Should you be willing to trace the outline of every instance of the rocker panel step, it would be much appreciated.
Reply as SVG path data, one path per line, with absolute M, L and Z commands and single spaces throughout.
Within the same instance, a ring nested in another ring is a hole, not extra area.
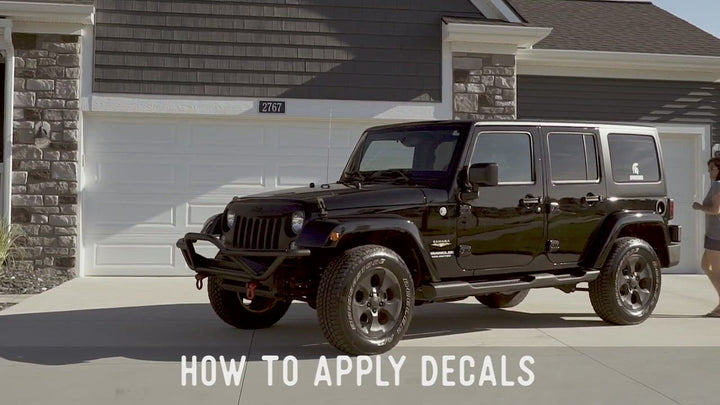
M 423 300 L 440 300 L 502 292 L 511 292 L 525 289 L 551 287 L 572 284 L 594 280 L 599 276 L 600 270 L 578 270 L 573 272 L 561 274 L 541 273 L 521 275 L 510 279 L 474 282 L 458 281 L 441 282 L 422 285 L 416 292 L 416 299 Z

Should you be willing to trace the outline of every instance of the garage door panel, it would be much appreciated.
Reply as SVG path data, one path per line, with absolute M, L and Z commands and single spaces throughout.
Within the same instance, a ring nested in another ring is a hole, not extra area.
M 194 274 L 186 266 L 180 252 L 175 246 L 176 237 L 172 238 L 165 237 L 160 238 L 156 235 L 140 234 L 130 235 L 104 235 L 96 237 L 92 243 L 87 243 L 85 250 L 85 263 L 92 270 L 89 274 L 102 275 L 126 275 L 131 276 L 154 275 L 162 275 L 173 276 Z M 203 246 L 202 251 L 210 254 L 214 254 L 210 246 Z
M 246 164 L 237 162 L 233 164 L 231 163 L 218 164 L 220 163 L 194 163 L 189 165 L 189 182 L 191 187 L 198 188 L 204 188 L 210 185 L 244 187 L 265 187 L 265 167 L 261 164 Z M 218 179 L 226 179 L 221 181 Z
M 112 162 L 98 162 L 98 181 L 112 187 L 128 185 L 135 187 L 147 185 L 151 186 L 162 185 L 166 185 L 173 186 L 177 183 L 176 168 L 175 164 L 164 164 L 143 162 L 138 159 L 132 161 Z
M 84 211 L 84 221 L 93 225 L 92 229 L 87 229 L 86 234 L 109 233 L 115 233 L 134 229 L 144 233 L 150 232 L 161 233 L 171 232 L 179 228 L 177 223 L 181 223 L 181 218 L 178 218 L 179 211 L 176 202 L 166 198 L 162 201 L 155 201 L 141 200 L 139 195 L 137 199 L 130 196 L 116 197 L 110 196 L 99 196 L 92 200 L 86 201 Z M 174 199 L 179 200 L 180 196 Z
M 229 198 L 224 201 L 225 202 L 214 204 L 207 204 L 187 203 L 187 221 L 186 226 L 189 228 L 196 227 L 198 231 L 208 218 L 216 214 L 223 212 Z
M 96 121 L 89 118 L 84 125 L 84 132 L 96 135 L 84 138 L 85 148 L 89 150 L 101 150 L 116 153 L 180 150 L 181 145 L 179 144 L 175 126 L 149 122 L 145 121 L 133 122 L 129 120 L 117 121 Z
M 353 128 L 333 128 L 333 136 L 329 145 L 333 148 L 339 148 L 343 149 L 348 148 L 353 148 L 357 142 L 362 133 L 361 131 L 357 131 Z
M 327 173 L 326 165 L 322 164 L 315 164 L 311 166 L 304 164 L 298 164 L 294 165 L 281 165 L 277 166 L 277 187 L 303 187 L 312 182 L 317 183 L 324 183 L 326 179 Z
M 247 148 L 260 148 L 269 143 L 267 139 L 269 132 L 267 127 L 261 125 L 241 124 L 230 124 L 224 125 L 215 123 L 211 125 L 201 124 L 192 124 L 188 126 L 189 134 L 189 150 L 199 152 L 206 152 L 221 151 L 225 150 L 229 147 L 240 149 Z
M 312 149 L 320 147 L 327 148 L 329 135 L 329 126 L 294 127 L 292 126 L 281 126 L 276 128 L 278 135 L 278 140 L 277 144 L 279 148 L 297 148 Z
M 85 173 L 86 187 L 89 191 L 98 192 L 133 193 L 146 193 L 172 192 L 182 187 L 181 180 L 186 169 L 183 164 L 181 159 L 169 155 L 159 156 L 148 154 L 99 154 L 95 155 L 88 153 Z
M 96 266 L 103 266 L 139 265 L 156 266 L 162 266 L 172 268 L 175 266 L 174 246 L 166 243 L 165 244 L 111 243 L 98 243 L 96 246 Z

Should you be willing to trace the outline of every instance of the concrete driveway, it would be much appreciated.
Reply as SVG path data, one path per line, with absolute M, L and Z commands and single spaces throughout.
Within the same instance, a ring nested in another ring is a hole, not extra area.
M 623 327 L 607 325 L 594 315 L 586 293 L 565 294 L 555 289 L 533 290 L 523 304 L 508 310 L 491 310 L 473 300 L 417 307 L 409 332 L 399 346 L 384 356 L 346 358 L 324 341 L 313 310 L 303 303 L 294 303 L 287 316 L 271 329 L 253 331 L 235 330 L 218 320 L 207 303 L 205 291 L 197 291 L 191 278 L 79 278 L 0 312 L 0 404 L 258 404 L 315 404 L 322 400 L 349 404 L 468 403 L 599 404 L 618 403 L 649 404 L 712 404 L 720 399 L 720 320 L 700 317 L 718 302 L 713 290 L 705 276 L 665 275 L 660 301 L 654 315 L 642 325 Z M 271 367 L 267 356 L 277 356 Z

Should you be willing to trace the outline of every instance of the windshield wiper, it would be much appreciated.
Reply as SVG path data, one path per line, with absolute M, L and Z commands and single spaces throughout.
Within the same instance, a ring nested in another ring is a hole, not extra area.
M 344 184 L 348 184 L 349 183 L 355 185 L 358 189 L 362 187 L 362 182 L 365 181 L 365 177 L 358 171 L 349 171 L 344 174 L 340 182 Z
M 384 170 L 379 170 L 374 172 L 366 178 L 369 181 L 375 179 L 380 179 L 385 178 L 394 179 L 395 182 L 400 181 L 409 184 L 413 182 L 409 172 L 405 170 L 401 169 L 388 169 Z

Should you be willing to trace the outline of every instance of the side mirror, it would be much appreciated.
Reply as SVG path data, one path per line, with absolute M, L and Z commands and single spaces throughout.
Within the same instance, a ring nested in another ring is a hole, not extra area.
M 498 185 L 498 167 L 497 163 L 475 163 L 477 164 L 472 164 L 468 170 L 468 177 L 469 181 L 472 185 L 481 187 L 486 186 L 494 186 Z

